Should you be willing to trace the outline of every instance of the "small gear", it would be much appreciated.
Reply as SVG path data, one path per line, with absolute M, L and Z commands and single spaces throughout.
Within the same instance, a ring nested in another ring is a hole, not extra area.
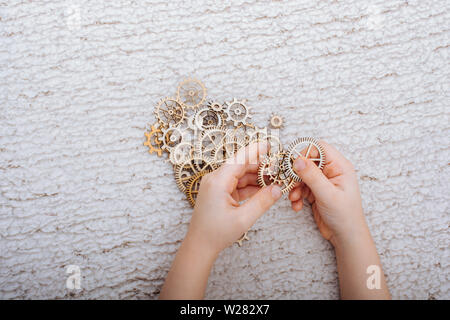
M 158 104 L 155 110 L 155 115 L 161 127 L 176 126 L 184 120 L 185 116 L 185 112 L 181 104 L 176 99 L 170 98 L 163 98 Z
M 222 104 L 216 101 L 209 101 L 207 104 L 207 106 L 211 109 L 216 112 L 223 112 L 225 110 L 225 106 Z
M 206 170 L 198 173 L 193 176 L 189 181 L 187 185 L 186 192 L 188 200 L 190 203 L 192 207 L 194 207 L 196 202 L 197 195 L 199 191 L 201 181 L 203 177 L 203 176 L 211 172 L 210 170 Z
M 287 156 L 286 152 L 282 151 L 282 152 L 265 157 L 261 163 L 258 169 L 258 182 L 261 187 L 264 187 L 268 185 L 275 184 L 279 186 L 283 194 L 287 193 L 293 189 L 295 185 L 295 182 L 293 178 L 289 177 L 286 171 L 285 159 Z
M 148 131 L 144 133 L 146 137 L 146 142 L 143 144 L 149 148 L 149 153 L 151 154 L 155 152 L 160 158 L 162 155 L 161 143 L 160 139 L 162 135 L 162 131 L 159 129 L 157 124 L 151 126 L 151 131 Z
M 241 247 L 243 243 L 243 241 L 248 241 L 251 239 L 248 236 L 248 232 L 246 232 L 236 241 L 234 242 L 237 243 L 239 247 Z
M 177 94 L 177 100 L 181 102 L 186 108 L 190 108 L 194 109 L 202 105 L 206 98 L 206 89 L 202 82 L 198 80 L 189 78 L 181 82 L 178 87 Z
M 303 156 L 309 159 L 317 164 L 320 169 L 323 169 L 325 162 L 325 154 L 323 148 L 315 138 L 309 137 L 301 137 L 303 138 L 298 138 L 289 145 L 287 152 L 287 157 L 285 157 L 285 163 L 287 172 L 290 177 L 299 183 L 302 179 L 297 175 L 293 169 L 293 163 L 299 156 Z
M 273 114 L 270 119 L 270 124 L 273 129 L 279 129 L 284 125 L 284 121 L 283 117 L 279 116 L 280 115 Z
M 229 121 L 233 122 L 236 127 L 241 124 L 246 125 L 249 118 L 251 118 L 250 111 L 250 107 L 249 107 L 244 103 L 246 103 L 245 99 L 240 101 L 235 98 L 230 102 L 226 102 L 227 108 L 225 112 L 227 116 L 226 120 Z
M 162 136 L 161 140 L 162 142 L 161 149 L 166 151 L 170 153 L 176 145 L 177 145 L 182 142 L 184 138 L 184 134 L 183 130 L 177 127 L 172 126 L 168 126 L 170 127 L 160 129 L 162 132 Z
M 197 129 L 202 130 L 204 130 L 216 127 L 221 127 L 223 123 L 223 118 L 221 114 L 220 113 L 213 110 L 208 107 L 203 107 L 196 112 L 194 118 L 194 123 Z

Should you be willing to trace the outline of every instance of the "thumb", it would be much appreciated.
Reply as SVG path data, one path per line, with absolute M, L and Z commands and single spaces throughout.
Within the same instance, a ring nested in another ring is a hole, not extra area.
M 316 165 L 310 160 L 301 156 L 294 161 L 293 167 L 296 173 L 302 180 L 311 190 L 316 197 L 328 197 L 333 189 L 334 186 Z
M 243 216 L 245 220 L 245 224 L 250 228 L 256 221 L 260 217 L 282 196 L 282 192 L 280 187 L 276 185 L 271 185 L 262 188 L 240 207 L 239 210 Z

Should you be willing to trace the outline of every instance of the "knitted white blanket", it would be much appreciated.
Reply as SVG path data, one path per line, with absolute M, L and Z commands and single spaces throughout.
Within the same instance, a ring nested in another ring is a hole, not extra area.
M 145 125 L 154 122 L 153 110 L 159 98 L 174 95 L 177 83 L 187 75 L 201 79 L 208 88 L 208 96 L 219 100 L 247 98 L 254 111 L 253 122 L 264 127 L 273 111 L 287 120 L 281 136 L 285 144 L 300 136 L 316 136 L 333 144 L 355 163 L 359 176 L 367 220 L 379 250 L 393 298 L 450 299 L 449 182 L 450 2 L 445 0 L 402 0 L 348 1 L 314 0 L 290 1 L 159 1 L 127 0 L 103 1 L 7 0 L 0 8 L 1 113 L 0 118 L 0 298 L 156 298 L 189 222 L 191 208 L 176 186 L 170 164 L 147 152 L 143 145 Z M 206 298 L 335 299 L 339 297 L 334 252 L 318 232 L 307 206 L 299 215 L 292 211 L 286 198 L 259 220 L 242 248 L 230 247 L 221 254 L 210 277 Z M 81 282 L 79 291 L 66 288 L 68 265 L 78 265 Z

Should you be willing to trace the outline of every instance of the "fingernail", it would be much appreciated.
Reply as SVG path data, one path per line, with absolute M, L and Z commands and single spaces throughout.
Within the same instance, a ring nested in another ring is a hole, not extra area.
M 302 158 L 298 158 L 294 163 L 294 169 L 295 167 L 296 171 L 300 171 L 304 169 L 306 167 L 306 163 Z
M 276 185 L 272 185 L 272 191 L 271 189 L 272 197 L 276 200 L 277 200 L 282 196 L 282 192 L 280 187 Z

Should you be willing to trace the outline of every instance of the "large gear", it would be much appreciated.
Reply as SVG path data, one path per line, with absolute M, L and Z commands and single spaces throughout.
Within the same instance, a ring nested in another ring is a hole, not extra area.
M 146 137 L 146 142 L 143 144 L 149 148 L 149 154 L 156 153 L 160 158 L 162 155 L 161 143 L 160 139 L 162 135 L 162 131 L 159 129 L 157 124 L 151 126 L 151 131 L 148 131 L 144 133 Z
M 211 161 L 203 157 L 195 157 L 187 159 L 184 163 L 175 165 L 174 169 L 175 173 L 175 178 L 178 188 L 179 186 L 180 191 L 185 192 L 188 183 L 190 178 L 195 175 L 203 171 L 213 171 L 215 168 Z
M 200 81 L 195 79 L 190 78 L 181 82 L 178 87 L 177 94 L 177 100 L 187 108 L 191 108 L 194 109 L 202 105 L 206 98 L 206 89 L 204 85 Z
M 289 145 L 287 152 L 287 156 L 285 159 L 285 163 L 288 175 L 297 182 L 301 182 L 301 178 L 297 175 L 293 169 L 293 163 L 300 155 L 316 163 L 320 170 L 324 168 L 325 162 L 325 154 L 323 148 L 320 144 L 315 138 L 309 137 L 301 137 L 303 138 L 298 138 Z
M 248 123 L 248 119 L 251 118 L 250 111 L 250 107 L 247 106 L 245 100 L 238 100 L 235 98 L 230 102 L 226 102 L 227 107 L 225 112 L 227 116 L 226 120 L 232 122 L 233 122 L 234 126 L 237 126 L 241 124 L 245 125 Z
M 188 160 L 193 156 L 194 150 L 192 144 L 188 142 L 183 142 L 183 141 L 173 147 L 170 153 L 169 157 L 169 161 L 174 165 L 178 165 L 183 163 Z
M 208 107 L 203 107 L 198 110 L 195 114 L 194 119 L 194 123 L 197 129 L 201 130 L 205 130 L 216 127 L 221 127 L 223 124 L 223 117 L 220 113 L 215 111 Z
M 190 203 L 192 207 L 194 207 L 196 202 L 197 197 L 200 186 L 201 181 L 204 175 L 205 175 L 211 172 L 210 170 L 205 170 L 207 171 L 202 171 L 196 174 L 189 180 L 186 191 L 187 196 Z
M 200 154 L 206 155 L 207 157 L 212 158 L 214 157 L 214 153 L 216 149 L 224 140 L 226 136 L 226 130 L 222 127 L 214 127 L 216 128 L 211 128 L 201 132 L 195 144 L 195 151 L 197 155 Z
M 161 127 L 176 126 L 180 124 L 184 120 L 185 116 L 185 112 L 183 106 L 176 99 L 170 98 L 163 98 L 158 104 L 155 110 L 155 115 Z
M 258 168 L 258 182 L 261 187 L 264 187 L 268 185 L 275 184 L 279 186 L 283 194 L 287 193 L 293 189 L 295 185 L 295 182 L 293 178 L 289 177 L 286 171 L 285 159 L 287 156 L 286 152 L 283 151 L 276 154 L 269 156 L 265 156 L 264 160 L 260 164 Z

